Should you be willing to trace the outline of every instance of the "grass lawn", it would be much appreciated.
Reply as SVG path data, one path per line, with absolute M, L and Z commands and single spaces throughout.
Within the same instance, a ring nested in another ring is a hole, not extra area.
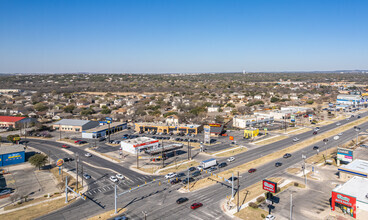
M 176 162 L 176 166 L 175 167 L 175 163 L 171 164 L 170 165 L 171 168 L 166 169 L 159 172 L 161 175 L 173 172 L 178 172 L 186 170 L 190 167 L 195 167 L 199 166 L 199 162 L 192 160 L 191 162 L 187 163 L 182 163 L 187 161 L 188 160 L 183 160 L 185 161 L 180 161 Z
M 45 197 L 41 197 L 33 199 L 28 199 L 30 200 L 26 202 L 22 202 L 21 204 L 16 203 L 9 205 L 5 207 L 4 206 L 4 211 L 10 210 L 13 209 L 18 208 L 32 204 L 43 201 L 49 200 L 49 198 Z M 50 198 L 60 197 L 59 196 L 61 195 L 59 194 L 53 194 L 51 195 L 50 193 Z M 24 201 L 23 199 L 22 201 Z
M 221 151 L 216 152 L 211 154 L 212 155 L 220 157 L 228 157 L 233 156 L 237 154 L 242 153 L 247 151 L 247 148 L 245 147 L 241 147 L 237 146 L 232 148 L 231 148 Z
M 248 220 L 264 220 L 263 216 L 262 218 L 262 213 L 265 216 L 269 215 L 267 214 L 269 213 L 264 210 L 259 208 L 255 209 L 248 206 L 248 207 L 245 208 L 241 210 L 237 213 L 236 212 L 235 216 L 241 219 Z
M 115 210 L 111 210 L 104 213 L 99 214 L 94 216 L 90 218 L 87 219 L 89 220 L 93 220 L 108 219 L 113 217 L 119 215 L 123 214 L 126 210 L 125 208 L 123 209 L 117 209 L 117 214 L 114 214 Z
M 310 128 L 305 128 L 295 127 L 298 128 L 290 132 L 287 131 L 287 134 L 291 134 L 294 135 L 299 134 L 309 131 L 313 130 Z
M 255 143 L 253 144 L 260 145 L 264 145 L 273 143 L 284 139 L 288 138 L 288 136 L 277 136 L 273 137 L 271 139 L 271 137 L 265 140 L 262 140 Z

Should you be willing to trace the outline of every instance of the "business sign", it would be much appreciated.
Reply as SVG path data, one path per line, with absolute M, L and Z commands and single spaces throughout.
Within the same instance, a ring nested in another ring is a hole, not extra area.
M 57 166 L 59 167 L 63 165 L 64 161 L 63 159 L 58 159 L 56 163 L 56 167 Z
M 210 125 L 204 125 L 204 143 L 210 143 Z
M 153 141 L 147 142 L 135 145 L 132 146 L 136 148 L 137 147 L 153 144 L 159 142 L 159 140 L 155 140 Z
M 112 122 L 112 118 L 111 117 L 107 117 L 105 118 L 107 123 L 110 124 Z
M 348 163 L 353 161 L 353 150 L 349 149 L 342 148 L 338 148 L 337 151 L 337 160 L 339 160 L 343 162 L 348 162 Z
M 335 203 L 338 203 L 344 206 L 343 208 L 345 213 L 349 214 L 353 217 L 356 218 L 356 198 L 332 191 L 332 210 L 335 210 Z
M 277 183 L 267 180 L 263 180 L 262 187 L 264 190 L 274 193 L 278 192 L 277 191 Z
M 229 136 L 229 140 L 234 140 L 234 137 L 233 136 Z
M 291 122 L 295 122 L 295 115 L 291 115 Z
M 13 140 L 15 141 L 19 141 L 20 139 L 20 137 L 14 137 Z
M 211 127 L 221 127 L 221 124 L 219 124 L 215 123 L 217 124 L 213 123 L 208 125 Z
M 312 114 L 309 114 L 309 120 L 312 120 L 313 116 Z

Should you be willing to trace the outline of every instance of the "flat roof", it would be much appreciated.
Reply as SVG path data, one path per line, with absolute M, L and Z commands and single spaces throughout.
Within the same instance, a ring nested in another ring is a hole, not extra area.
M 342 185 L 337 186 L 333 191 L 339 193 L 354 197 L 358 200 L 358 201 L 363 202 L 368 204 L 368 199 L 366 196 L 368 193 L 368 179 L 361 177 L 355 176 Z
M 165 123 L 151 123 L 148 122 L 144 123 L 135 123 L 139 125 L 150 126 L 162 126 L 177 127 L 182 127 L 193 128 L 197 128 L 201 126 L 202 125 L 194 124 L 186 124 L 172 125 Z
M 155 142 L 159 142 L 157 141 L 159 140 L 148 137 L 137 137 L 139 138 L 130 139 L 121 141 L 121 144 L 125 143 L 127 144 L 138 145 L 146 143 Z
M 24 146 L 22 145 L 12 145 L 10 146 L 1 146 L 0 156 L 1 155 L 6 154 L 19 152 L 24 151 L 25 151 L 24 148 Z
M 109 126 L 108 124 L 106 124 L 93 128 L 89 129 L 85 131 L 82 132 L 84 133 L 89 133 L 98 132 L 100 131 L 107 130 Z M 110 129 L 117 126 L 125 124 L 128 124 L 125 122 L 114 122 L 110 124 Z
M 345 169 L 350 170 L 361 173 L 368 173 L 368 161 L 357 159 L 354 160 L 347 165 L 343 165 L 338 169 Z
M 90 122 L 90 120 L 86 120 L 72 119 L 63 119 L 59 121 L 53 124 L 55 125 L 59 125 L 76 126 L 82 126 Z

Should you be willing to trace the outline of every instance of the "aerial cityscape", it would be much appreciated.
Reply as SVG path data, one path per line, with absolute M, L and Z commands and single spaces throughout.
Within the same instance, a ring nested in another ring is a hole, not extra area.
M 54 1 L 44 0 L 2 0 L 0 4 L 0 148 L 0 219 L 83 220 L 144 220 L 333 220 L 368 219 L 368 52 L 366 18 L 368 2 L 362 1 L 266 0 L 262 1 L 156 0 L 107 0 Z

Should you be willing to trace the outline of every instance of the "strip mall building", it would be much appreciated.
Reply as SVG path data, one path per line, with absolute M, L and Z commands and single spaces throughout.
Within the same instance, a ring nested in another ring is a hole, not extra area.
M 368 213 L 368 179 L 356 176 L 353 176 L 350 180 L 343 184 L 338 186 L 332 191 L 332 195 L 331 206 L 333 211 L 338 209 L 342 211 L 342 212 L 351 216 L 358 219 L 367 219 Z

